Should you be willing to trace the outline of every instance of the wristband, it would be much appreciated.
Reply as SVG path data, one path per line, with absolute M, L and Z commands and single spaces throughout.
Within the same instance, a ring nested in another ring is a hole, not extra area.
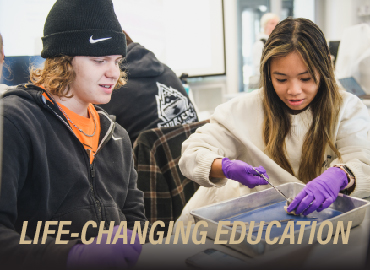
M 345 192 L 341 192 L 347 195 L 349 195 L 348 188 L 354 185 L 355 181 L 355 177 L 351 170 L 345 165 L 337 165 L 334 167 L 337 167 L 344 171 L 346 173 L 348 180 L 349 180 L 347 186 L 342 190 Z

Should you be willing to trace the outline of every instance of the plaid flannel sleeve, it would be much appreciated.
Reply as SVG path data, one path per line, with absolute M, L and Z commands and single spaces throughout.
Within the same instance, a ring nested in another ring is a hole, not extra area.
M 146 216 L 151 223 L 160 220 L 164 222 L 166 226 L 163 230 L 167 230 L 170 221 L 175 221 L 181 214 L 183 208 L 194 193 L 198 189 L 199 185 L 183 176 L 178 166 L 178 163 L 181 156 L 181 152 L 182 142 L 188 138 L 197 128 L 204 125 L 207 121 L 203 121 L 174 127 L 156 128 L 142 132 L 134 144 L 134 154 L 135 168 L 138 173 L 138 188 L 144 192 L 144 206 Z

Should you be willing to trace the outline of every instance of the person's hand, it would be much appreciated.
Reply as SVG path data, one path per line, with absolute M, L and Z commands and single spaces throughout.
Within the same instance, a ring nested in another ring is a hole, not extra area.
M 254 169 L 255 169 L 262 174 L 268 179 L 269 179 L 265 169 L 261 166 L 255 168 L 252 166 L 242 161 L 238 160 L 231 160 L 227 158 L 222 158 L 222 170 L 225 176 L 230 179 L 237 181 L 250 188 L 254 188 L 255 186 L 262 185 L 266 185 L 269 183 L 263 179 Z
M 296 214 L 300 214 L 307 215 L 315 211 L 320 212 L 324 209 L 330 206 L 335 200 L 339 192 L 347 186 L 348 182 L 347 176 L 344 171 L 337 167 L 330 167 L 319 176 L 314 179 L 308 183 L 303 189 L 294 199 L 287 209 L 287 212 L 291 212 L 292 210 L 296 209 Z
M 89 245 L 79 244 L 73 246 L 69 252 L 67 262 L 67 269 L 80 268 L 86 268 L 90 269 L 99 268 L 117 268 L 122 269 L 134 266 L 138 260 L 142 247 L 139 241 L 138 235 L 136 235 L 134 244 L 130 244 L 132 232 L 131 230 L 127 230 L 127 244 L 123 244 L 123 239 L 119 238 L 116 244 L 106 244 L 107 234 L 103 234 L 100 245 L 96 243 L 97 239 L 95 238 L 93 242 Z M 117 232 L 119 225 L 114 227 L 111 242 L 112 242 Z M 123 234 L 123 229 L 118 233 Z

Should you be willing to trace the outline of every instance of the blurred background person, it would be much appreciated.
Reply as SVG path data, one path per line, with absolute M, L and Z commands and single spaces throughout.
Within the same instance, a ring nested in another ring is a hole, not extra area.
M 253 65 L 254 75 L 256 75 L 259 77 L 260 72 L 259 71 L 260 66 L 260 62 L 264 46 L 269 36 L 279 22 L 280 20 L 278 16 L 272 13 L 265 13 L 261 18 L 260 22 L 261 32 L 257 37 L 257 41 L 254 43 L 253 48 Z
M 170 127 L 198 121 L 198 117 L 194 105 L 190 99 L 180 80 L 170 68 L 156 58 L 155 54 L 138 43 L 133 41 L 125 31 L 127 41 L 127 55 L 120 68 L 127 73 L 127 84 L 120 88 L 113 91 L 111 102 L 100 106 L 110 114 L 116 116 L 116 121 L 127 130 L 132 143 L 136 140 L 140 132 L 153 128 L 160 127 Z
M 5 57 L 3 47 L 3 38 L 0 32 L 0 81 L 2 77 L 2 71 Z M 0 84 L 0 94 L 1 94 L 6 90 L 7 86 L 8 85 L 3 84 Z
M 370 78 L 369 74 L 370 64 L 370 24 L 358 24 L 345 28 L 340 40 L 340 44 L 335 65 L 335 74 L 344 88 L 348 91 L 356 87 L 357 86 L 351 85 L 349 90 L 346 84 L 343 85 L 342 79 L 346 79 L 353 78 L 356 82 L 363 90 L 368 95 L 370 95 Z M 358 95 L 361 93 L 353 93 Z

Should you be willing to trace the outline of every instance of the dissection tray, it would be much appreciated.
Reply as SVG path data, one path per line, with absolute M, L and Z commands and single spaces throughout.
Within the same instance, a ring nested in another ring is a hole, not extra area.
M 296 223 L 299 221 L 308 221 L 303 232 L 302 244 L 308 244 L 313 221 L 317 221 L 315 229 L 315 242 L 318 229 L 322 222 L 329 220 L 333 226 L 333 230 L 332 234 L 336 233 L 336 228 L 338 221 L 342 221 L 345 229 L 349 220 L 352 221 L 351 228 L 361 224 L 365 216 L 366 208 L 370 203 L 366 200 L 347 196 L 338 196 L 335 202 L 328 208 L 319 213 L 315 211 L 307 216 L 299 215 L 289 215 L 284 211 L 285 199 L 272 188 L 229 200 L 224 202 L 211 205 L 190 211 L 196 222 L 204 220 L 208 223 L 207 232 L 207 236 L 212 239 L 216 238 L 218 225 L 220 221 L 229 221 L 232 223 L 236 221 L 244 222 L 247 226 L 246 233 L 243 241 L 239 244 L 229 244 L 232 226 L 223 225 L 222 230 L 228 230 L 228 234 L 219 234 L 218 239 L 227 241 L 226 245 L 247 255 L 253 257 L 262 255 L 271 250 L 274 250 L 280 247 L 290 245 L 290 241 L 285 239 L 284 243 L 267 244 L 265 237 L 266 228 L 268 223 L 274 221 L 279 221 L 281 227 L 275 226 L 270 226 L 269 235 L 269 239 L 282 236 L 289 221 L 294 223 L 294 236 L 297 240 L 302 226 Z M 303 189 L 304 185 L 299 183 L 287 183 L 277 187 L 286 195 L 293 198 Z M 248 231 L 252 232 L 251 240 L 256 242 L 260 221 L 267 223 L 262 230 L 261 239 L 258 243 L 252 244 L 248 242 Z M 238 225 L 234 239 L 239 239 L 242 233 L 240 225 Z M 322 226 L 322 236 L 328 235 L 329 226 Z M 248 229 L 252 220 L 255 224 L 253 231 Z

